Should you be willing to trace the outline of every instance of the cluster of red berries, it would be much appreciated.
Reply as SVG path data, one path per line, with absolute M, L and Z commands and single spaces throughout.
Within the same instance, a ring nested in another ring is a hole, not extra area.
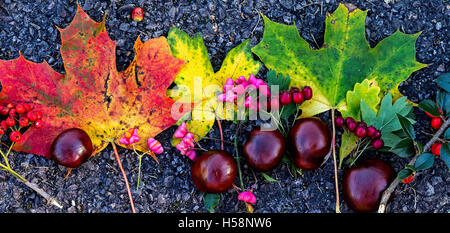
M 284 91 L 280 96 L 280 103 L 285 106 L 290 105 L 291 101 L 296 104 L 301 104 L 306 100 L 310 100 L 312 97 L 312 91 L 311 87 L 307 86 L 304 86 L 301 91 L 298 87 L 293 87 L 288 91 Z
M 432 115 L 427 112 L 425 112 L 426 114 L 432 118 L 431 121 L 431 127 L 436 130 L 439 130 L 443 124 L 443 120 L 441 116 L 434 116 Z M 443 143 L 437 142 L 433 144 L 431 150 L 434 155 L 439 156 L 440 156 L 440 151 L 442 144 Z M 442 112 L 439 108 L 439 113 L 442 114 Z
M 338 116 L 335 121 L 337 125 L 342 127 L 346 126 L 347 127 L 349 131 L 354 132 L 355 135 L 360 138 L 369 137 L 372 139 L 372 147 L 375 149 L 380 149 L 384 147 L 384 142 L 381 138 L 382 135 L 380 130 L 377 129 L 373 126 L 369 126 L 364 122 L 356 122 L 352 117 L 348 117 L 344 120 L 343 116 Z
M 31 125 L 36 128 L 42 128 L 42 122 L 43 114 L 39 111 L 33 110 L 30 104 L 26 103 L 22 104 L 20 103 L 16 105 L 10 103 L 4 106 L 0 106 L 0 116 L 6 116 L 6 119 L 0 122 L 0 135 L 4 135 L 9 128 L 13 130 L 10 135 L 10 141 L 17 142 L 21 140 L 22 135 L 19 130 L 24 127 Z M 15 128 L 17 123 L 20 127 L 19 129 Z

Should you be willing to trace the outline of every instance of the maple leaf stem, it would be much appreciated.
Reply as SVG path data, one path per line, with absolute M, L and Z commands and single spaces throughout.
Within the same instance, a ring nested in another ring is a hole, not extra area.
M 335 109 L 333 108 L 331 109 L 332 117 L 332 128 L 333 132 L 332 141 L 332 146 L 334 165 L 334 172 L 335 180 L 336 198 L 336 213 L 341 213 L 340 208 L 339 192 L 338 179 L 337 169 L 336 150 L 335 146 L 336 137 L 335 118 Z
M 122 173 L 126 186 L 130 202 L 130 203 L 132 210 L 133 213 L 136 213 L 132 196 L 128 181 L 126 174 L 124 170 L 119 156 L 117 150 L 116 146 L 114 142 L 111 142 L 114 152 L 116 159 L 118 163 L 120 169 Z
M 223 136 L 223 132 L 221 124 L 221 122 L 216 116 L 216 119 L 217 121 L 220 134 L 221 142 L 221 150 L 224 150 L 224 143 Z
M 423 153 L 427 152 L 431 147 L 439 138 L 450 125 L 450 118 L 446 119 L 441 127 L 425 145 L 422 153 L 416 153 L 416 155 L 412 158 L 408 164 L 408 165 L 413 166 L 418 157 Z M 387 205 L 388 200 L 389 201 L 392 194 L 400 183 L 400 179 L 396 178 L 390 185 L 383 193 L 379 206 L 378 211 L 378 213 L 385 213 Z
M 243 189 L 244 191 L 244 184 L 242 178 L 242 173 L 240 165 L 240 160 L 238 148 L 238 136 L 240 129 L 241 125 L 241 121 L 239 121 L 238 126 L 236 128 L 236 133 L 234 139 L 234 146 L 236 155 L 236 159 L 237 163 L 239 178 L 242 191 Z

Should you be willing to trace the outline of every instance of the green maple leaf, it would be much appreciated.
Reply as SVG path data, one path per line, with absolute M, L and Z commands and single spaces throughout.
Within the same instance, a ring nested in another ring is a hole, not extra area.
M 269 69 L 273 69 L 278 73 L 288 74 L 291 78 L 291 86 L 300 86 L 308 85 L 312 87 L 314 95 L 312 100 L 302 105 L 302 117 L 308 117 L 332 109 L 345 109 L 345 99 L 347 91 L 352 90 L 355 84 L 366 79 L 377 82 L 380 89 L 380 94 L 384 95 L 389 92 L 396 98 L 401 96 L 397 88 L 400 83 L 408 78 L 412 72 L 417 71 L 427 65 L 415 61 L 415 42 L 420 33 L 410 35 L 397 31 L 392 35 L 383 40 L 372 49 L 365 39 L 365 19 L 367 12 L 356 9 L 351 12 L 342 3 L 333 14 L 327 14 L 324 43 L 320 49 L 311 49 L 310 45 L 300 36 L 295 24 L 288 26 L 271 21 L 263 15 L 265 26 L 263 40 L 256 46 L 252 50 L 263 62 Z

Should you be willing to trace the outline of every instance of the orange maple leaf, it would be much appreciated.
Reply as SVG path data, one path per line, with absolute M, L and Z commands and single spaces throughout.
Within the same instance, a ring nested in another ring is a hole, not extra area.
M 75 127 L 84 129 L 90 136 L 94 146 L 94 154 L 100 152 L 110 143 L 115 143 L 126 148 L 117 141 L 129 128 L 137 128 L 142 140 L 135 145 L 137 150 L 144 152 L 148 151 L 147 138 L 155 136 L 176 122 L 171 116 L 171 107 L 174 101 L 166 96 L 167 89 L 184 63 L 184 61 L 173 57 L 169 46 L 165 37 L 147 40 L 144 44 L 138 37 L 134 47 L 136 55 L 130 66 L 123 72 L 117 72 L 115 52 L 116 42 L 110 39 L 105 29 L 105 20 L 99 23 L 94 21 L 78 6 L 77 12 L 71 24 L 66 29 L 60 29 L 62 44 L 61 53 L 66 73 L 61 74 L 53 70 L 46 62 L 36 63 L 26 60 L 21 54 L 16 60 L 0 61 L 0 79 L 3 88 L 0 94 L 0 104 L 10 103 L 33 103 L 34 107 L 40 110 L 44 116 L 42 128 L 38 129 L 31 127 L 25 132 L 21 141 L 14 146 L 14 150 L 49 156 L 49 150 L 55 137 L 65 129 Z

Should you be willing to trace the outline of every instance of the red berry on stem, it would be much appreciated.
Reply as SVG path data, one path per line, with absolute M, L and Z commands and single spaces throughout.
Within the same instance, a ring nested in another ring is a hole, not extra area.
M 291 96 L 289 92 L 288 91 L 284 91 L 280 97 L 280 100 L 281 104 L 285 106 L 290 104 L 291 100 Z
M 348 126 L 350 123 L 350 122 L 354 122 L 355 124 L 355 120 L 351 117 L 347 117 L 345 120 L 346 125 Z
M 7 108 L 12 109 L 14 108 L 14 105 L 12 103 L 8 103 L 6 106 Z
M 355 131 L 356 136 L 357 136 L 361 138 L 365 137 L 367 135 L 367 131 L 364 127 L 358 126 Z
M 13 118 L 16 117 L 17 114 L 15 113 L 17 113 L 15 109 L 10 109 L 9 114 L 9 116 Z
M 10 127 L 14 126 L 16 122 L 15 121 L 13 118 L 9 117 L 4 121 L 6 121 L 6 125 Z
M 305 100 L 309 100 L 311 99 L 313 94 L 312 91 L 311 87 L 307 86 L 304 86 L 302 90 L 303 96 Z
M 3 135 L 5 133 L 5 129 L 4 131 L 1 127 L 0 130 L 0 135 Z
M 1 115 L 5 116 L 9 114 L 9 110 L 11 109 L 8 108 L 3 106 L 3 107 L 0 108 L 0 115 Z
M 35 121 L 33 126 L 38 129 L 42 127 L 42 120 L 37 120 Z
M 356 129 L 357 125 L 356 122 L 349 122 L 349 124 L 347 124 L 347 128 L 352 132 Z
M 301 92 L 299 88 L 297 87 L 292 87 L 291 86 L 290 91 L 291 94 Z
M 297 104 L 302 104 L 304 100 L 303 94 L 300 92 L 296 92 L 292 94 L 292 98 L 294 103 Z
M 2 130 L 3 129 L 5 131 L 9 128 L 6 122 L 6 120 L 4 120 L 0 122 L 0 126 Z
M 18 131 L 13 131 L 10 135 L 10 140 L 13 142 L 19 142 L 21 140 L 21 136 L 22 136 L 20 132 Z
M 26 110 L 23 104 L 18 104 L 15 108 L 16 112 L 20 114 L 26 113 L 25 112 Z
M 377 129 L 372 137 L 372 139 L 377 139 L 381 137 L 382 135 L 381 136 L 381 131 L 378 130 Z
M 384 141 L 381 139 L 376 139 L 376 140 L 372 142 L 372 147 L 375 149 L 380 149 L 384 147 Z
M 31 105 L 27 103 L 23 104 L 23 105 L 26 111 L 27 112 L 31 111 Z
M 403 183 L 407 184 L 413 181 L 414 179 L 414 175 L 410 175 L 410 176 L 402 180 Z
M 438 129 L 442 126 L 443 122 L 441 118 L 439 117 L 435 117 L 433 118 L 432 118 L 431 122 L 431 126 L 432 128 L 437 130 Z
M 21 117 L 19 120 L 19 124 L 21 127 L 25 127 L 28 126 L 29 122 L 29 119 L 25 117 Z
M 144 14 L 144 12 L 142 8 L 138 7 L 136 7 L 132 12 L 132 17 L 133 21 L 139 22 L 143 20 Z
M 443 143 L 439 143 L 437 142 L 433 144 L 431 150 L 434 155 L 439 156 L 440 156 L 440 152 L 442 144 Z
M 358 127 L 367 128 L 367 124 L 364 122 L 358 122 L 357 125 Z
M 374 126 L 371 126 L 367 127 L 367 136 L 372 137 L 374 136 L 376 132 L 376 128 Z
M 344 125 L 344 118 L 342 116 L 338 116 L 337 118 L 336 116 L 335 122 L 337 126 L 343 127 Z
M 37 119 L 42 119 L 43 115 L 40 111 L 35 111 L 35 113 L 37 117 Z
M 34 122 L 35 121 L 38 119 L 37 115 L 32 111 L 31 111 L 27 113 L 27 117 L 29 120 Z

